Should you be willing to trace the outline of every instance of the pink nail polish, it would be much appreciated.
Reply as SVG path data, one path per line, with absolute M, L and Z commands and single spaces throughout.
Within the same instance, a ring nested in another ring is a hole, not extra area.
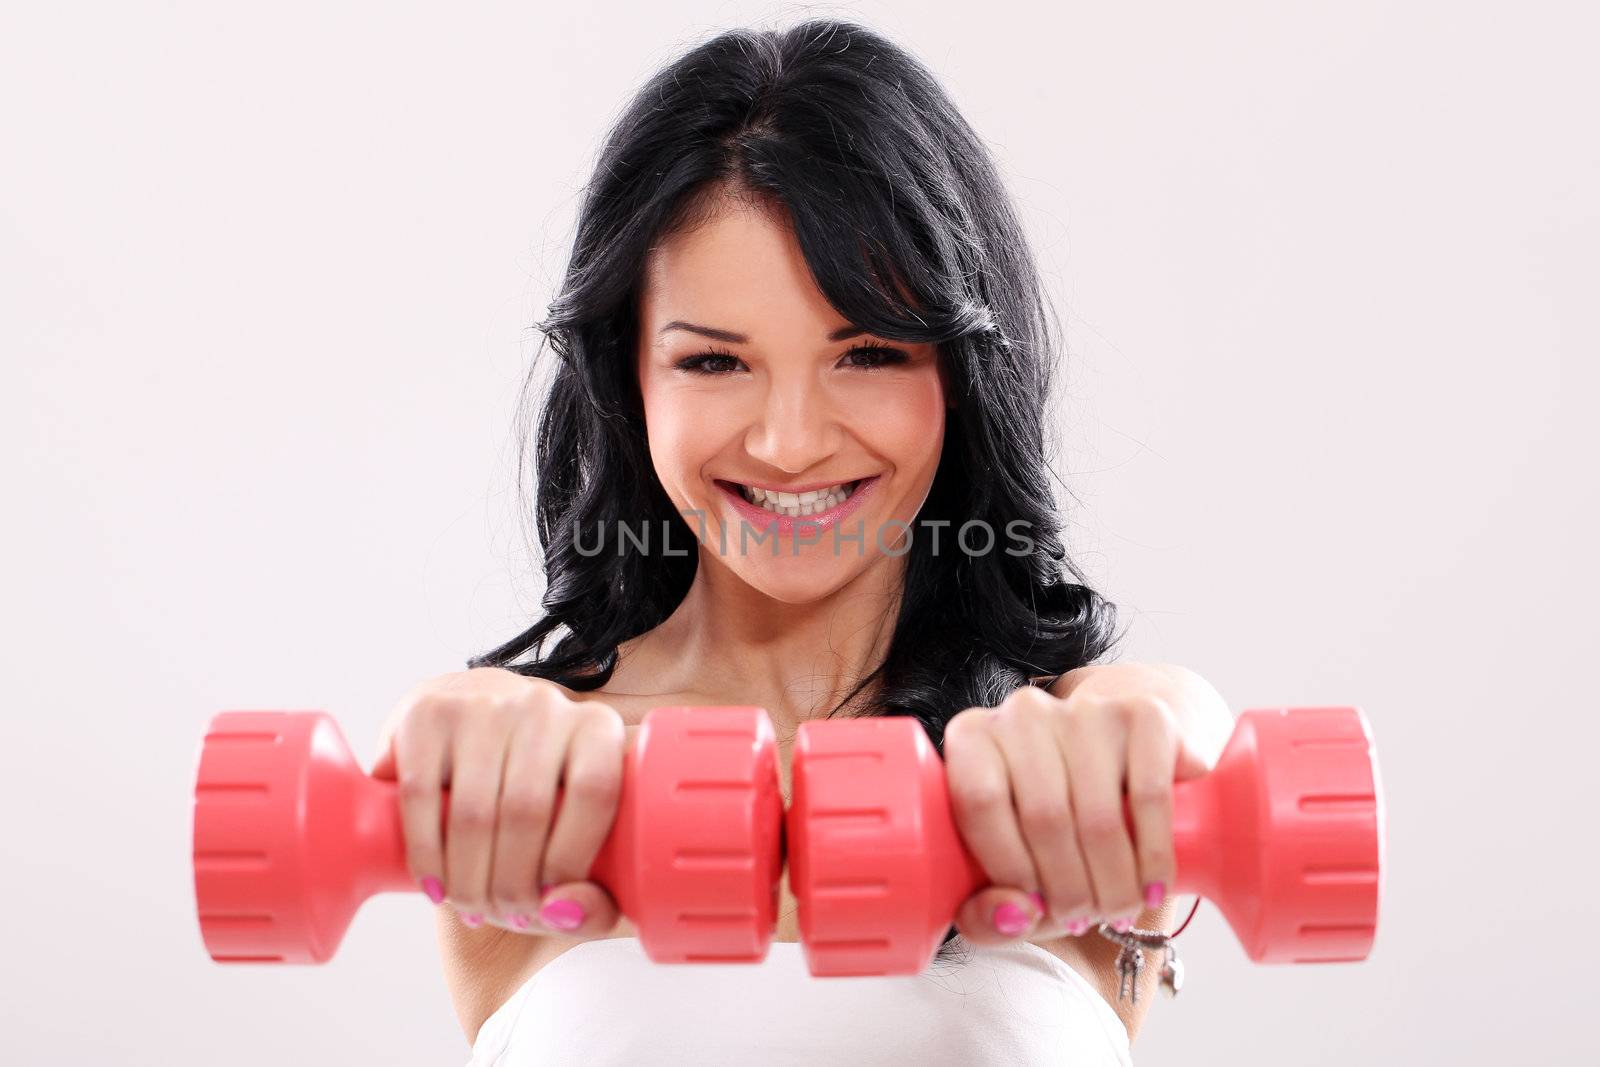
M 1164 899 L 1165 893 L 1164 882 L 1155 881 L 1148 884 L 1145 891 L 1145 905 L 1147 909 L 1154 909 L 1160 907 Z
M 1112 927 L 1116 932 L 1127 933 L 1132 927 L 1132 921 L 1125 918 L 1119 918 L 1111 922 Z
M 1086 932 L 1090 926 L 1090 920 L 1086 919 L 1074 919 L 1066 925 L 1066 931 L 1069 936 L 1079 936 Z
M 433 904 L 441 904 L 444 899 L 444 887 L 437 877 L 428 876 L 421 880 L 421 889 Z
M 479 913 L 468 913 L 461 916 L 462 923 L 469 928 L 477 928 L 482 924 L 483 916 Z
M 1006 936 L 1018 936 L 1028 928 L 1030 921 L 1026 913 L 1015 904 L 1006 901 L 995 908 L 992 917 L 992 922 L 996 930 Z
M 1029 894 L 1029 898 L 1033 903 L 1038 914 L 1042 917 L 1047 912 L 1047 905 L 1041 893 L 1036 891 Z
M 539 891 L 541 897 L 548 892 L 555 883 L 545 883 L 540 886 Z
M 507 919 L 508 923 L 516 930 L 523 930 L 529 927 L 531 920 L 529 916 L 519 912 L 510 914 Z
M 582 906 L 574 900 L 563 898 L 549 902 L 540 910 L 540 919 L 544 924 L 558 930 L 569 931 L 576 930 L 582 923 L 586 913 Z

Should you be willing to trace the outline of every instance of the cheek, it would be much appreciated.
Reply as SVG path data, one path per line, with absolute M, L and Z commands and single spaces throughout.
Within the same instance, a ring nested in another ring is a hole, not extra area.
M 871 420 L 860 423 L 860 436 L 877 453 L 886 457 L 905 475 L 925 473 L 930 477 L 937 464 L 941 450 L 946 412 L 944 394 L 937 376 L 931 373 L 883 389 L 864 409 L 871 412 Z
M 665 389 L 646 381 L 640 383 L 648 442 L 653 467 L 670 496 L 678 497 L 678 487 L 697 478 L 697 472 L 716 455 L 721 443 L 733 429 L 733 419 L 725 404 L 717 404 L 710 396 L 698 394 L 693 390 Z

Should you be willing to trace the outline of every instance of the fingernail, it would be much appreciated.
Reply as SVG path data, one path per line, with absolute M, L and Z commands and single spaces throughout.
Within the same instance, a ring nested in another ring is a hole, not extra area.
M 421 889 L 433 904 L 441 904 L 444 899 L 444 890 L 441 882 L 437 877 L 429 876 L 421 880 Z
M 461 916 L 462 923 L 469 928 L 477 928 L 482 924 L 483 916 L 479 913 L 468 913 Z
M 1036 910 L 1041 917 L 1046 913 L 1047 909 L 1046 903 L 1040 892 L 1033 892 L 1028 895 L 1030 899 L 1034 904 Z
M 555 883 L 545 883 L 540 886 L 539 892 L 541 897 L 548 892 Z
M 1154 909 L 1159 907 L 1164 899 L 1164 882 L 1155 881 L 1148 884 L 1145 891 L 1145 904 L 1147 909 Z
M 1066 925 L 1066 931 L 1069 936 L 1078 936 L 1087 931 L 1090 925 L 1090 920 L 1086 918 L 1073 920 Z
M 1030 924 L 1029 918 L 1023 910 L 1013 903 L 1005 902 L 995 908 L 992 917 L 992 923 L 997 931 L 1007 936 L 1017 936 L 1026 930 Z
M 1124 918 L 1119 918 L 1111 922 L 1112 928 L 1118 932 L 1125 933 L 1132 929 L 1132 920 Z
M 522 930 L 527 928 L 531 923 L 531 919 L 528 915 L 519 912 L 510 914 L 507 918 L 508 923 L 516 930 Z
M 550 902 L 541 909 L 539 916 L 542 922 L 546 925 L 559 930 L 570 931 L 577 929 L 582 923 L 586 913 L 582 906 L 574 900 L 562 898 Z

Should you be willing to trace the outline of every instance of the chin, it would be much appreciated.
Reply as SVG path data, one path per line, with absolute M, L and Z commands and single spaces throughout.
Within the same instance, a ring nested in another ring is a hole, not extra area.
M 810 547 L 822 549 L 824 554 L 808 562 L 804 553 L 798 557 L 781 554 L 777 557 L 761 557 L 759 562 L 749 559 L 725 560 L 730 570 L 750 587 L 777 602 L 792 605 L 802 605 L 817 602 L 831 595 L 856 576 L 869 560 L 864 556 L 857 560 L 853 555 L 834 557 L 828 553 L 829 547 L 824 544 Z

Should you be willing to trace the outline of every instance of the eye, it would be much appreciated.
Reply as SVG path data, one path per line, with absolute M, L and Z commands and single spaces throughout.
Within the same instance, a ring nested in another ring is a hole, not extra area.
M 904 351 L 879 345 L 866 345 L 852 348 L 843 358 L 847 361 L 855 361 L 859 356 L 864 362 L 849 362 L 849 366 L 866 369 L 903 364 L 909 359 Z
M 712 349 L 680 359 L 674 365 L 677 369 L 691 373 L 708 376 L 720 376 L 730 372 L 739 361 L 735 354 L 722 350 Z

